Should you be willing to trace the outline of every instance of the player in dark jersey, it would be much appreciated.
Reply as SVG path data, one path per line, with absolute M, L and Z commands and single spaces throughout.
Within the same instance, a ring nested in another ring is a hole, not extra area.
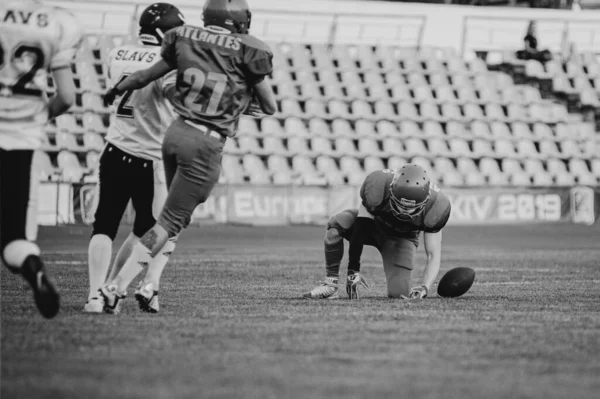
M 369 289 L 369 285 L 360 273 L 360 259 L 364 244 L 376 247 L 382 255 L 384 271 L 386 276 L 388 296 L 394 298 L 422 298 L 426 297 L 439 271 L 441 256 L 441 231 L 449 219 L 451 208 L 449 200 L 429 178 L 425 170 L 416 164 L 408 164 L 396 170 L 380 170 L 369 174 L 363 183 L 360 191 L 361 203 L 359 209 L 350 209 L 339 213 L 331 218 L 327 226 L 325 241 L 326 278 L 323 283 L 303 295 L 305 298 L 324 299 L 333 299 L 337 297 L 339 270 L 344 250 L 343 238 L 350 242 L 349 248 L 348 275 L 346 286 L 347 293 L 350 299 L 359 299 L 359 286 Z M 424 241 L 427 260 L 423 282 L 420 286 L 410 289 L 411 276 L 414 265 L 414 259 L 421 231 L 424 231 Z
M 248 34 L 251 16 L 246 0 L 207 0 L 203 11 L 204 27 L 185 25 L 169 30 L 163 38 L 161 54 L 162 59 L 146 70 L 135 72 L 112 88 L 105 94 L 105 103 L 112 103 L 116 95 L 143 87 L 173 70 L 177 70 L 177 84 L 167 95 L 179 116 L 167 130 L 162 148 L 166 179 L 169 191 L 164 207 L 155 226 L 146 233 L 134 247 L 131 255 L 118 275 L 99 290 L 104 298 L 104 312 L 118 313 L 120 300 L 125 296 L 129 285 L 145 264 L 152 266 L 152 261 L 168 241 L 188 225 L 195 208 L 206 200 L 220 175 L 222 152 L 226 139 L 235 135 L 240 115 L 244 113 L 257 116 L 276 113 L 276 105 L 270 85 L 264 78 L 272 72 L 272 53 L 265 43 Z M 145 299 L 136 293 L 136 298 L 142 307 Z M 148 305 L 154 293 L 149 292 L 147 298 Z

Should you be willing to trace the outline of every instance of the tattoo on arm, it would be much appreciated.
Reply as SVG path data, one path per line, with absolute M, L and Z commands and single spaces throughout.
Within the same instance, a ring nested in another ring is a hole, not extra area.
M 150 229 L 140 240 L 141 244 L 143 245 L 151 251 L 152 251 L 154 247 L 156 244 L 158 236 L 154 229 Z

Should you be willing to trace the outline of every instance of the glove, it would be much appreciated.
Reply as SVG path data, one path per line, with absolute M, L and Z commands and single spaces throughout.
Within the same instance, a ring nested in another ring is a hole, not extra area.
M 116 86 L 113 86 L 105 93 L 104 98 L 104 104 L 107 108 L 108 107 L 112 104 L 117 96 L 121 94 L 121 92 L 116 89 Z
M 349 299 L 360 299 L 359 291 L 358 290 L 359 286 L 361 286 L 367 290 L 371 289 L 368 283 L 360 273 L 355 273 L 347 277 L 346 289 Z
M 260 105 L 257 101 L 253 99 L 243 113 L 245 115 L 247 115 L 256 118 L 260 118 L 265 116 L 265 115 Z
M 415 287 L 411 289 L 410 296 L 411 299 L 422 299 L 428 296 L 428 288 L 424 285 L 420 285 L 422 286 Z

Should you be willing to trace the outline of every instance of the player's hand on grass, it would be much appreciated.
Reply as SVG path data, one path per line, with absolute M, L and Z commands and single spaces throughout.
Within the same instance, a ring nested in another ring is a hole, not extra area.
M 424 285 L 420 285 L 422 286 L 414 287 L 412 288 L 410 294 L 410 299 L 422 299 L 426 297 L 427 297 L 429 289 Z
M 367 290 L 371 289 L 370 288 L 369 284 L 360 273 L 354 273 L 356 274 L 349 275 L 347 279 L 346 287 L 346 291 L 348 295 L 349 299 L 360 299 L 359 288 L 361 287 Z

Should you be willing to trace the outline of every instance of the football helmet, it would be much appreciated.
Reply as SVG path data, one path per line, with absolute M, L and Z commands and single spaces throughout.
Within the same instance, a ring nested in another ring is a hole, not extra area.
M 391 209 L 395 216 L 404 220 L 412 219 L 423 211 L 430 196 L 430 180 L 425 169 L 418 165 L 414 164 L 406 164 L 400 168 L 396 169 L 390 187 L 390 201 Z
M 251 21 L 251 13 L 248 4 L 246 0 L 207 0 L 204 6 L 203 13 L 204 26 L 218 26 L 226 29 L 234 33 L 246 34 L 249 30 Z
M 175 27 L 183 25 L 185 21 L 183 16 L 179 9 L 173 5 L 168 3 L 154 3 L 146 8 L 142 13 L 139 20 L 139 31 L 138 35 L 143 44 L 160 46 L 163 38 L 167 31 Z

